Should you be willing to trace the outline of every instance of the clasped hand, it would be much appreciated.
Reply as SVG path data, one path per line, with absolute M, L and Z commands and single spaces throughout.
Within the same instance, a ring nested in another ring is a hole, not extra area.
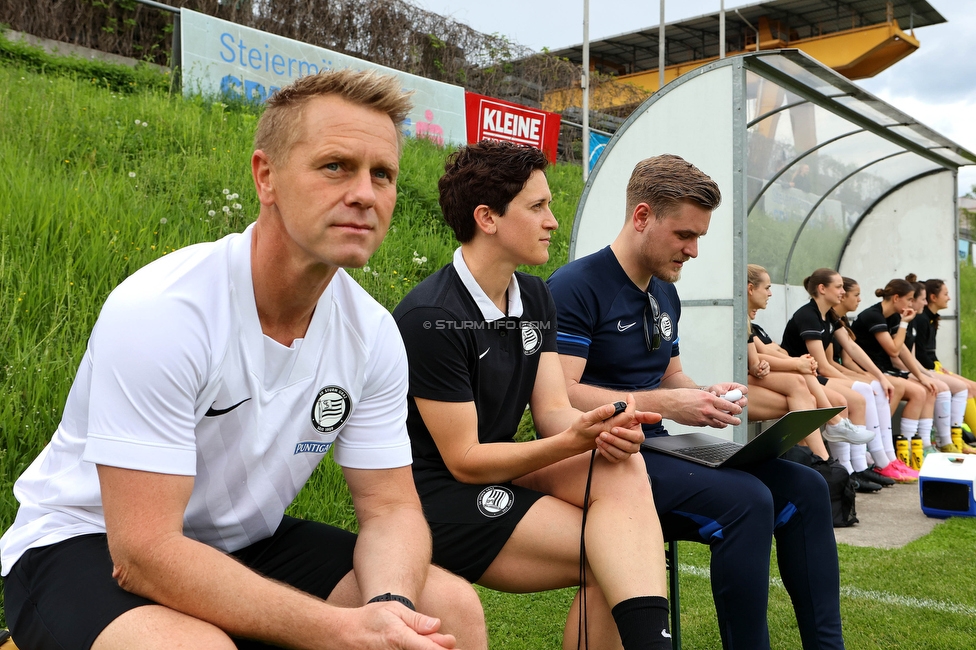
M 641 425 L 657 423 L 662 419 L 660 414 L 636 410 L 636 404 L 632 394 L 627 394 L 626 409 L 614 417 L 614 404 L 607 404 L 582 414 L 574 423 L 571 429 L 580 440 L 585 450 L 596 448 L 602 456 L 611 462 L 619 462 L 638 452 L 645 438 Z

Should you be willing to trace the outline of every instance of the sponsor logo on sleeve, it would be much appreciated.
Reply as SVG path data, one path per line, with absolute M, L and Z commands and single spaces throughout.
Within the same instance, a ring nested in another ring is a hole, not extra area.
M 324 454 L 328 452 L 333 443 L 329 442 L 303 441 L 296 444 L 294 453 L 295 455 L 304 453 L 319 454 Z

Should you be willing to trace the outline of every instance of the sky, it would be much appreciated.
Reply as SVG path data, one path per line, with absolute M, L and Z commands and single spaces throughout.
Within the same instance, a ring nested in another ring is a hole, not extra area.
M 928 0 L 931 5 L 949 22 L 914 30 L 921 47 L 917 51 L 873 78 L 856 81 L 861 87 L 970 151 L 976 152 L 976 0 Z M 582 43 L 583 0 L 407 0 L 431 11 L 450 17 L 484 33 L 498 33 L 535 50 L 545 47 L 554 49 Z M 659 0 L 590 0 L 590 40 L 616 35 L 658 24 L 660 16 Z M 666 0 L 666 22 L 718 12 L 721 0 Z M 976 187 L 976 165 L 959 168 L 959 192 L 963 194 Z M 755 0 L 725 0 L 728 21 L 738 20 L 731 9 L 755 3 Z

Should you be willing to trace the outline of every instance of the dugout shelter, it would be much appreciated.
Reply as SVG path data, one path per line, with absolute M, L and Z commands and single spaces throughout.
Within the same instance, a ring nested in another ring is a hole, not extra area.
M 625 220 L 625 188 L 636 161 L 662 153 L 678 154 L 711 176 L 723 190 L 723 204 L 714 212 L 707 235 L 699 241 L 699 258 L 685 266 L 677 287 L 683 303 L 679 330 L 682 366 L 698 383 L 747 382 L 747 263 L 761 264 L 770 272 L 774 296 L 756 319 L 778 342 L 788 317 L 808 300 L 801 281 L 818 267 L 830 267 L 860 282 L 863 309 L 877 302 L 872 292 L 892 278 L 914 273 L 922 280 L 935 277 L 947 280 L 953 300 L 941 320 L 938 356 L 953 371 L 959 364 L 957 168 L 976 163 L 976 156 L 796 49 L 757 52 L 714 61 L 669 83 L 632 113 L 608 144 L 587 180 L 575 217 L 569 252 L 570 260 L 599 250 L 613 240 Z M 744 443 L 748 431 L 745 425 L 724 431 L 726 436 Z M 673 434 L 684 428 L 668 422 Z

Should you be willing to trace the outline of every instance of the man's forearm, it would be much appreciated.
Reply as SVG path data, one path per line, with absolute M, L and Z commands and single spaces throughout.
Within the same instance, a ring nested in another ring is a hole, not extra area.
M 340 642 L 348 622 L 344 620 L 349 611 L 333 607 L 305 593 L 262 577 L 234 559 L 206 545 L 177 534 L 159 544 L 147 556 L 116 564 L 115 576 L 123 588 L 193 617 L 211 623 L 234 636 L 257 639 L 285 647 L 308 648 L 326 647 L 325 640 L 330 638 L 336 647 L 349 647 Z
M 364 603 L 375 596 L 390 593 L 408 598 L 416 605 L 426 580 L 431 556 L 431 538 L 429 528 L 418 503 L 415 507 L 409 505 L 395 508 L 360 522 L 360 530 L 354 554 L 354 568 Z

